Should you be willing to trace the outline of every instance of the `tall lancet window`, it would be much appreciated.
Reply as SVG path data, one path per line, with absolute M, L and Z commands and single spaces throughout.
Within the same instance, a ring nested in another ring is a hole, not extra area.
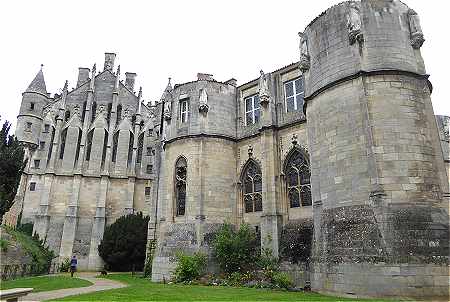
M 113 142 L 112 155 L 112 162 L 116 162 L 117 152 L 118 147 L 118 143 L 119 135 L 120 131 L 118 131 L 114 134 L 113 138 Z
M 67 128 L 66 128 L 62 131 L 61 136 L 60 151 L 59 158 L 63 160 L 65 148 L 67 135 Z
M 310 178 L 310 169 L 308 160 L 299 149 L 294 149 L 288 156 L 286 160 L 285 169 L 287 191 L 290 207 L 293 208 L 303 206 L 310 206 L 312 203 L 311 193 Z
M 120 122 L 122 118 L 122 105 L 119 104 L 117 107 L 116 118 L 116 124 L 117 126 Z
M 91 123 L 95 120 L 97 107 L 97 103 L 94 101 L 92 105 L 91 116 Z
M 243 194 L 243 199 L 245 211 L 246 213 L 262 211 L 262 177 L 261 170 L 258 164 L 253 160 L 249 160 L 242 174 Z
M 185 157 L 180 157 L 177 161 L 175 167 L 175 188 L 176 210 L 176 215 L 181 216 L 185 215 L 186 201 L 186 192 L 187 170 L 187 163 Z
M 143 154 L 144 135 L 144 134 L 145 133 L 141 133 L 139 136 L 138 143 L 137 156 L 137 160 L 136 158 L 137 163 L 141 163 Z
M 89 161 L 90 159 L 92 149 L 92 145 L 94 130 L 92 130 L 88 133 L 87 140 L 86 157 L 86 161 Z

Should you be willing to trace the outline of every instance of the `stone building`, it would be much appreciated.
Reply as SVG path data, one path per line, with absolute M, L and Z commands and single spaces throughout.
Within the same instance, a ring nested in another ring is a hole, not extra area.
M 424 39 L 417 14 L 398 0 L 363 0 L 359 2 L 344 2 L 330 8 L 316 18 L 300 34 L 300 60 L 270 73 L 263 73 L 253 81 L 237 86 L 235 79 L 219 82 L 211 74 L 198 73 L 197 80 L 172 86 L 170 80 L 160 100 L 153 106 L 144 104 L 134 92 L 134 73 L 126 73 L 125 84 L 120 81 L 120 68 L 113 72 L 115 54 L 105 54 L 105 70 L 97 74 L 95 69 L 80 68 L 77 87 L 69 92 L 66 84 L 61 95 L 49 98 L 41 70 L 25 92 L 18 120 L 17 135 L 27 148 L 28 165 L 23 177 L 17 199 L 23 206 L 23 221 L 34 221 L 34 228 L 62 258 L 77 253 L 82 268 L 95 269 L 101 265 L 97 249 L 104 227 L 121 215 L 139 210 L 149 215 L 149 245 L 155 247 L 152 277 L 155 281 L 170 277 L 176 251 L 210 253 L 207 237 L 225 221 L 235 224 L 248 223 L 261 234 L 261 244 L 278 256 L 279 233 L 287 222 L 312 219 L 314 223 L 313 256 L 311 262 L 311 285 L 316 291 L 365 296 L 448 296 L 448 223 L 450 154 L 449 149 L 449 117 L 434 116 L 430 98 L 432 89 L 420 52 Z

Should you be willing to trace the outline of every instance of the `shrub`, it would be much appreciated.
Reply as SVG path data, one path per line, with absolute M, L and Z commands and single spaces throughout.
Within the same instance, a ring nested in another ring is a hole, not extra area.
M 130 214 L 119 218 L 112 224 L 105 228 L 104 236 L 98 248 L 99 254 L 107 265 L 108 269 L 118 271 L 142 270 L 144 264 L 147 239 L 147 232 L 149 216 L 143 217 L 142 213 L 135 214 Z
M 9 242 L 8 241 L 4 239 L 0 239 L 0 247 L 1 251 L 6 252 L 7 252 L 9 244 Z
M 68 272 L 70 268 L 71 260 L 70 258 L 64 258 L 59 267 L 59 271 L 62 272 Z
M 174 273 L 175 282 L 187 282 L 192 281 L 198 279 L 201 275 L 206 265 L 207 259 L 205 255 L 200 253 L 196 253 L 193 255 L 187 255 L 180 252 L 176 255 L 177 261 L 177 266 Z
M 30 236 L 32 236 L 33 230 L 33 223 L 23 223 L 25 224 L 20 223 L 16 228 L 17 231 L 21 232 Z
M 278 266 L 278 261 L 274 256 L 273 258 L 272 251 L 269 249 L 263 249 L 263 251 L 257 262 L 258 267 L 262 272 L 266 280 L 272 280 L 274 273 L 278 271 L 279 267 Z
M 292 263 L 305 262 L 309 261 L 311 253 L 312 240 L 313 232 L 313 225 L 311 220 L 305 220 L 294 223 L 290 223 L 284 226 L 281 233 L 280 244 L 280 254 L 282 259 L 289 261 Z
M 290 277 L 290 276 L 283 272 L 275 272 L 272 277 L 271 283 L 276 287 L 280 288 L 289 289 L 293 287 L 293 283 Z
M 247 224 L 242 224 L 237 232 L 231 224 L 224 224 L 217 232 L 213 241 L 213 252 L 221 270 L 228 274 L 235 272 L 242 272 L 246 271 L 253 266 L 258 256 L 259 252 L 257 237 L 254 232 L 252 232 Z

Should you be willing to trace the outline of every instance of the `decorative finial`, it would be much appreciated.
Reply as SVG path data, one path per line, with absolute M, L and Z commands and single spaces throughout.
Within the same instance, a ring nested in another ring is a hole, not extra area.
M 297 135 L 295 132 L 292 136 L 292 144 L 295 146 L 297 146 L 298 142 L 297 139 Z
M 138 96 L 139 100 L 142 96 L 142 86 L 140 86 Z
M 168 85 L 171 85 L 171 77 L 169 77 L 168 80 Z
M 248 155 L 250 159 L 253 155 L 253 147 L 250 145 L 249 144 L 248 151 Z
M 40 70 L 42 70 L 44 66 L 44 64 L 41 64 L 40 66 Z
M 67 91 L 68 89 L 68 80 L 66 80 L 64 86 L 63 91 Z
M 117 76 L 120 75 L 120 63 L 117 68 L 116 74 Z
M 92 68 L 92 74 L 95 75 L 96 71 L 96 64 L 95 62 Z

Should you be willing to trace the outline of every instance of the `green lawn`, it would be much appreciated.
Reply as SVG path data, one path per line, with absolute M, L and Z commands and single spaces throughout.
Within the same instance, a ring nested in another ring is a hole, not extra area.
M 15 280 L 7 281 L 0 281 L 0 289 L 21 288 L 34 288 L 33 292 L 38 292 L 54 290 L 59 289 L 69 288 L 84 287 L 92 285 L 92 283 L 88 281 L 77 278 L 73 278 L 65 276 L 41 276 L 37 277 L 21 278 Z
M 333 297 L 329 297 L 313 293 L 292 292 L 261 289 L 226 287 L 174 285 L 152 283 L 147 279 L 124 274 L 111 274 L 106 278 L 119 281 L 129 286 L 124 288 L 74 296 L 64 298 L 56 301 L 357 301 L 354 299 L 342 299 Z

